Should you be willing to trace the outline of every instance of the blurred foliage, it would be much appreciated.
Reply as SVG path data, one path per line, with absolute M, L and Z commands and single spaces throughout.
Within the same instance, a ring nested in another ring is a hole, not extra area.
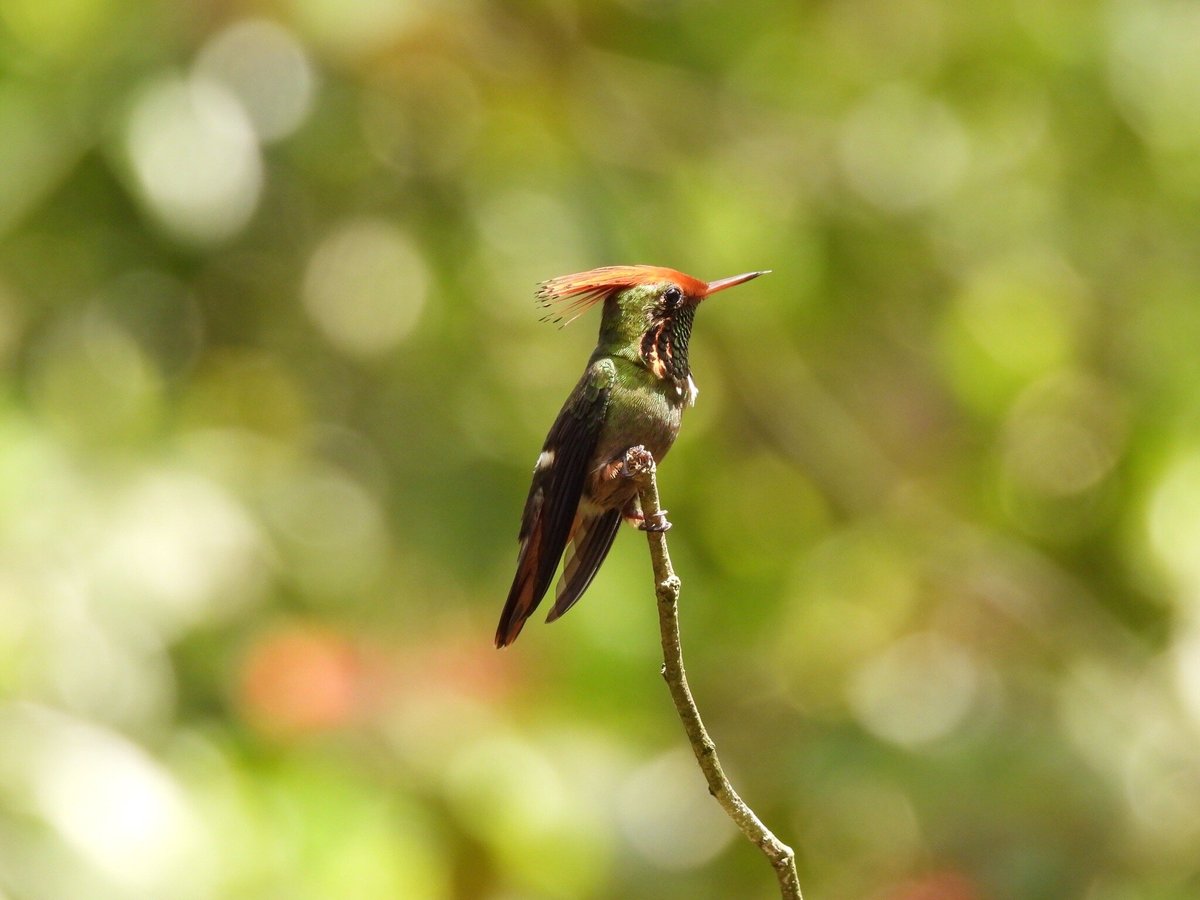
M 1200 134 L 1200 8 L 1186 0 L 769 3 L 537 2 L 0 0 L 0 895 L 16 898 L 714 898 L 774 896 L 772 874 L 708 799 L 659 679 L 654 602 L 644 541 L 627 532 L 577 611 L 498 654 L 489 641 L 512 571 L 518 515 L 539 443 L 592 346 L 594 315 L 559 333 L 538 323 L 531 296 L 537 280 L 602 264 L 647 261 L 714 278 L 764 266 L 775 273 L 704 307 L 692 348 L 701 397 L 662 473 L 693 685 L 737 786 L 800 856 L 801 882 L 814 899 L 1180 898 L 1200 896 Z

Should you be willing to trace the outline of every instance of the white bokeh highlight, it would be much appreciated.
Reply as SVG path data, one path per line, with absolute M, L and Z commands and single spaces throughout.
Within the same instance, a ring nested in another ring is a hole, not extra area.
M 975 662 L 964 647 L 936 633 L 924 632 L 903 637 L 866 662 L 857 673 L 850 686 L 849 699 L 858 720 L 864 728 L 881 739 L 908 748 L 916 748 L 948 736 L 961 725 L 971 710 L 978 693 L 980 679 Z
M 255 131 L 243 106 L 228 88 L 204 76 L 189 78 L 165 78 L 147 86 L 135 100 L 124 133 L 124 146 L 138 199 L 165 230 L 183 241 L 212 244 L 232 237 L 246 225 L 256 209 L 262 186 L 263 168 Z
M 620 826 L 629 843 L 639 855 L 660 868 L 668 870 L 685 870 L 700 867 L 715 858 L 737 834 L 735 827 L 704 788 L 703 776 L 697 769 L 691 754 L 683 749 L 677 749 L 653 758 L 632 772 L 618 791 L 617 807 Z
M 149 473 L 128 489 L 110 511 L 109 523 L 93 557 L 94 584 L 102 594 L 122 598 L 126 611 L 140 622 L 143 628 L 153 628 L 169 639 L 197 624 L 222 621 L 259 596 L 266 585 L 268 552 L 265 539 L 240 503 L 217 483 L 183 471 L 163 470 Z
M 331 344 L 349 355 L 365 357 L 377 356 L 391 350 L 415 328 L 425 302 L 429 276 L 422 256 L 409 238 L 397 226 L 380 219 L 360 219 L 341 224 L 323 239 L 310 258 L 302 288 L 303 307 Z
M 1160 148 L 1173 151 L 1195 149 L 1200 143 L 1200 52 L 1200 6 L 1188 0 L 1116 0 L 1108 8 L 1109 78 L 1117 105 L 1126 119 L 1146 140 Z
M 117 733 L 31 703 L 0 707 L 0 795 L 31 811 L 60 835 L 64 842 L 130 897 L 169 896 L 183 898 L 210 896 L 213 886 L 212 842 L 183 787 L 157 760 Z
M 302 46 L 289 31 L 277 23 L 264 19 L 250 19 L 236 23 L 216 36 L 203 48 L 196 61 L 196 73 L 224 86 L 237 97 L 244 108 L 259 140 L 266 144 L 290 136 L 306 119 L 311 109 L 315 88 L 315 77 L 313 68 Z
M 971 157 L 969 136 L 957 116 L 947 105 L 923 95 L 913 86 L 903 83 L 882 86 L 852 110 L 841 126 L 838 142 L 838 157 L 849 185 L 865 200 L 886 212 L 903 213 L 924 209 L 944 199 L 960 184 L 967 172 Z
M 1169 464 L 1151 493 L 1147 515 L 1147 526 L 1150 549 L 1155 559 L 1174 584 L 1179 602 L 1190 610 L 1200 598 L 1200 493 L 1200 452 L 1194 451 L 1181 455 Z

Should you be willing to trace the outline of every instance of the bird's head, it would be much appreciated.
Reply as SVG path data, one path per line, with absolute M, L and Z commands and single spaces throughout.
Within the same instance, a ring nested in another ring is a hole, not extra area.
M 552 279 L 541 284 L 538 293 L 539 302 L 548 310 L 545 320 L 565 325 L 596 303 L 603 301 L 604 306 L 600 331 L 600 346 L 614 353 L 620 352 L 639 360 L 657 376 L 681 382 L 687 379 L 689 372 L 687 349 L 696 308 L 705 299 L 713 294 L 753 279 L 767 271 L 754 271 L 708 283 L 670 268 L 644 265 L 604 267 Z

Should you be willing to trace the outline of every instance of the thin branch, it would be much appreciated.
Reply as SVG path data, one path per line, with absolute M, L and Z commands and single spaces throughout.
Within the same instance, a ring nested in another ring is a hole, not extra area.
M 664 662 L 662 673 L 692 749 L 708 784 L 709 791 L 746 837 L 762 851 L 775 871 L 783 900 L 802 900 L 793 850 L 775 837 L 733 788 L 724 773 L 713 741 L 706 730 L 688 685 L 683 663 L 678 620 L 678 602 L 681 584 L 672 567 L 667 546 L 665 511 L 661 509 L 652 458 L 646 455 L 635 460 L 627 460 L 627 473 L 639 479 L 640 501 L 645 521 L 649 527 L 647 534 L 655 579 Z M 657 526 L 662 530 L 649 530 Z

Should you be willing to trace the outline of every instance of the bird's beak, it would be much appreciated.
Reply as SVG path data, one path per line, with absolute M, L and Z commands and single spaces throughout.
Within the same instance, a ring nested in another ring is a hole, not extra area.
M 765 274 L 769 274 L 771 270 L 763 270 L 750 272 L 722 279 L 708 283 L 706 291 L 704 295 L 706 297 L 718 292 L 744 283 Z

